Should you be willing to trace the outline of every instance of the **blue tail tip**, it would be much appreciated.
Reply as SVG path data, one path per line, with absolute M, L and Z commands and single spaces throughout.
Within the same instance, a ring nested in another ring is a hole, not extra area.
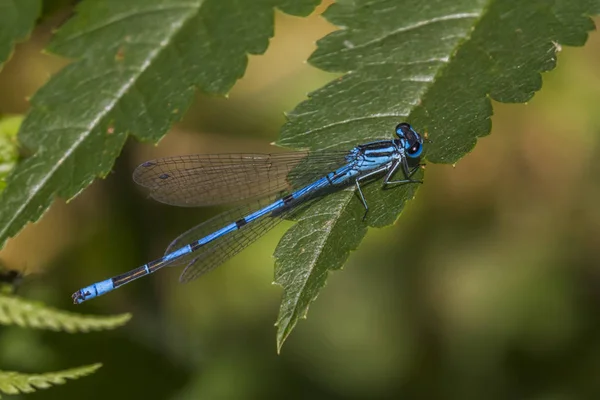
M 72 294 L 73 304 L 80 304 L 90 299 L 97 297 L 106 293 L 114 289 L 114 284 L 112 279 L 108 279 L 97 283 L 81 289 Z

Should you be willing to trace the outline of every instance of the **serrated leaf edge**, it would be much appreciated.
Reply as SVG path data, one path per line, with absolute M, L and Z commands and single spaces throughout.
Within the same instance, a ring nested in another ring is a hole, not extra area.
M 132 318 L 130 314 L 125 314 L 110 316 L 92 316 L 69 312 L 56 309 L 49 307 L 42 303 L 30 301 L 19 297 L 7 294 L 0 294 L 0 325 L 13 325 L 30 328 L 57 331 L 62 331 L 70 333 L 76 333 L 114 329 L 123 325 Z
M 298 310 L 298 300 L 300 295 L 296 296 L 292 312 L 290 317 L 287 321 L 281 320 L 281 315 L 283 304 L 281 305 L 277 321 L 274 326 L 277 326 L 277 352 L 279 354 L 284 343 L 287 338 L 296 325 L 299 319 L 305 319 L 310 305 L 318 296 L 318 292 L 309 302 L 304 310 Z M 340 220 L 343 213 L 343 209 L 351 202 L 355 195 L 353 190 L 344 190 L 343 193 L 348 193 L 344 201 L 340 201 L 340 205 L 338 208 L 340 211 L 332 222 L 328 224 L 327 233 L 323 233 L 321 242 L 318 247 L 322 249 L 326 244 L 331 235 L 329 234 Z M 315 257 L 309 272 L 306 276 L 310 277 L 313 273 L 317 264 L 324 251 L 319 251 Z M 321 216 L 322 214 L 310 214 L 300 219 L 297 223 L 301 223 L 313 217 Z M 338 269 L 328 268 L 326 272 L 327 275 L 324 280 L 323 287 L 325 286 L 330 273 Z M 304 290 L 309 279 L 304 279 L 302 290 L 298 291 L 299 294 Z M 276 280 L 274 283 L 286 290 L 285 286 Z M 280 325 L 285 321 L 285 326 Z M 349 249 L 349 252 L 357 248 Z M 301 311 L 301 315 L 297 314 Z M 336 216 L 336 213 L 331 214 Z M 277 259 L 276 263 L 280 262 Z M 295 229 L 293 227 L 289 229 Z
M 10 371 L 4 371 L 0 370 L 0 392 L 10 395 L 14 395 L 22 393 L 30 393 L 34 392 L 38 389 L 46 389 L 56 385 L 61 385 L 66 383 L 66 379 L 74 380 L 91 374 L 98 370 L 103 365 L 99 363 L 60 371 L 38 374 L 25 374 L 20 372 Z

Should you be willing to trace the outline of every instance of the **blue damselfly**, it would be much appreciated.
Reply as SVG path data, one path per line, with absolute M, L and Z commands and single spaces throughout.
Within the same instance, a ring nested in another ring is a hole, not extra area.
M 354 185 L 367 215 L 368 205 L 361 188 L 361 182 L 383 175 L 383 185 L 421 182 L 411 178 L 420 165 L 410 167 L 407 159 L 417 159 L 423 151 L 423 138 L 408 123 L 401 123 L 396 128 L 397 139 L 375 141 L 355 147 L 349 151 L 292 152 L 267 155 L 255 154 L 194 155 L 159 159 L 142 163 L 135 171 L 133 177 L 137 183 L 148 188 L 152 197 L 161 202 L 179 206 L 203 206 L 229 203 L 250 202 L 252 205 L 238 206 L 187 231 L 172 242 L 163 257 L 120 275 L 91 285 L 79 290 L 72 295 L 74 303 L 78 304 L 111 291 L 138 278 L 154 272 L 166 266 L 186 266 L 179 280 L 186 283 L 213 269 L 245 248 L 295 210 L 338 188 Z M 399 168 L 404 172 L 404 179 L 392 181 L 392 177 Z

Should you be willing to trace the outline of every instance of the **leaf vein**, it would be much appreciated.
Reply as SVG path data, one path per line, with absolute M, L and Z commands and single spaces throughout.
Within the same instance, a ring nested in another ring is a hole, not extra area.
M 407 66 L 411 66 L 423 64 L 436 63 L 449 63 L 449 57 L 435 57 L 429 59 L 410 61 L 388 61 L 390 60 L 382 61 L 377 61 L 369 62 L 362 64 L 365 66 L 390 65 Z
M 85 30 L 80 31 L 73 35 L 63 39 L 64 43 L 70 42 L 83 36 L 104 28 L 116 23 L 125 21 L 130 18 L 159 12 L 182 10 L 188 9 L 189 10 L 193 9 L 198 10 L 201 5 L 197 3 L 184 3 L 175 5 L 150 7 L 148 8 L 127 13 L 118 14 L 111 18 L 104 21 L 100 24 L 92 26 Z
M 389 113 L 385 114 L 381 113 L 379 114 L 374 114 L 367 116 L 346 119 L 346 120 L 339 121 L 310 130 L 308 130 L 298 133 L 298 136 L 302 136 L 321 131 L 328 129 L 332 127 L 344 125 L 355 122 L 372 119 L 387 117 L 401 117 L 403 118 L 407 116 L 406 114 L 393 113 Z
M 310 263 L 311 266 L 307 273 L 303 274 L 305 278 L 301 283 L 300 290 L 297 291 L 298 295 L 294 296 L 296 301 L 294 301 L 294 306 L 292 311 L 292 315 L 295 315 L 297 312 L 298 300 L 300 296 L 304 291 L 310 277 L 314 271 L 314 267 L 322 253 L 322 251 L 314 252 L 315 256 L 312 263 Z M 322 234 L 322 241 L 321 239 L 316 247 L 322 249 L 339 219 L 338 217 L 336 220 L 332 220 L 324 226 L 327 228 L 321 230 L 326 234 Z M 350 203 L 354 196 L 348 195 L 346 201 L 341 201 L 340 206 L 336 209 L 340 211 L 335 213 L 337 215 L 341 214 L 342 209 Z
M 453 20 L 457 20 L 471 18 L 479 18 L 481 14 L 472 12 L 467 12 L 463 13 L 459 13 L 436 17 L 430 19 L 417 22 L 410 25 L 403 26 L 395 30 L 389 32 L 382 36 L 373 39 L 366 42 L 355 45 L 349 48 L 345 47 L 333 52 L 329 53 L 329 56 L 340 53 L 367 47 L 381 42 L 392 36 L 426 26 L 435 23 Z
M 157 49 L 151 50 L 139 69 L 139 74 L 131 76 L 119 89 L 114 97 L 90 122 L 85 128 L 81 134 L 66 150 L 58 162 L 54 164 L 44 176 L 37 183 L 32 186 L 26 201 L 22 202 L 4 225 L 4 229 L 0 232 L 0 236 L 3 236 L 12 224 L 35 197 L 34 195 L 39 192 L 54 175 L 68 157 L 70 157 L 79 146 L 91 133 L 94 127 L 96 127 L 102 119 L 112 111 L 118 102 L 129 89 L 135 84 L 136 80 L 150 65 L 150 64 L 162 51 L 169 44 L 170 40 L 162 40 Z M 190 16 L 176 24 L 171 25 L 171 30 L 167 36 L 171 39 L 192 15 L 188 15 Z

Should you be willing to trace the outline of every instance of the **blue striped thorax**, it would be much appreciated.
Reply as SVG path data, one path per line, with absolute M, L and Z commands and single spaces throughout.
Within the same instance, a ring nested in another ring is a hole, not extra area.
M 383 164 L 394 159 L 399 159 L 404 157 L 417 158 L 421 155 L 423 148 L 423 139 L 421 135 L 414 130 L 410 124 L 406 123 L 401 123 L 396 128 L 396 133 L 399 139 L 376 141 L 361 145 L 351 150 L 348 156 L 346 157 L 347 161 L 355 160 L 362 155 L 372 162 Z

